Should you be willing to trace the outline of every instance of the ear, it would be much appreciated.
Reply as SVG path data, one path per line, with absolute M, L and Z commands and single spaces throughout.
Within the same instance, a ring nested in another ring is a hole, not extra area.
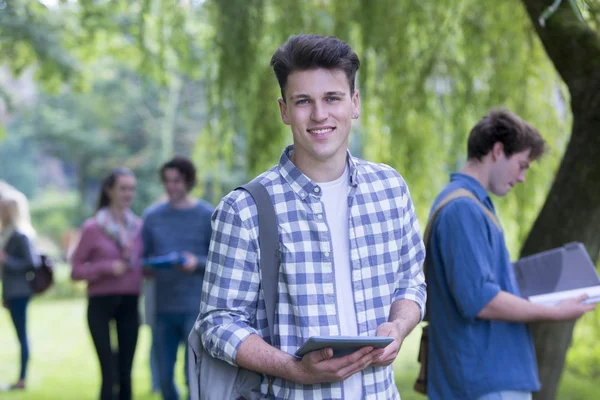
M 289 125 L 290 125 L 289 119 L 288 116 L 287 104 L 285 102 L 283 98 L 279 98 L 278 101 L 281 117 L 284 124 Z
M 355 90 L 352 95 L 352 99 L 353 111 L 352 118 L 357 120 L 360 115 L 360 109 L 361 111 L 360 103 L 360 99 L 358 90 Z
M 492 153 L 492 161 L 496 161 L 502 157 L 505 157 L 504 148 L 503 144 L 500 142 L 496 142 L 493 146 L 491 153 Z

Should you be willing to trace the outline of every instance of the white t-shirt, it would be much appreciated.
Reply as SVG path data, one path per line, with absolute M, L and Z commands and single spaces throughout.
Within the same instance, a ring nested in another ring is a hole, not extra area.
M 324 205 L 326 218 L 329 227 L 333 249 L 333 255 L 335 282 L 335 288 L 340 328 L 340 334 L 346 336 L 356 336 L 358 333 L 352 281 L 352 274 L 350 261 L 348 213 L 348 200 L 349 178 L 348 167 L 341 177 L 334 181 L 319 184 L 322 190 L 321 199 Z M 344 399 L 362 399 L 362 373 L 356 373 L 344 381 Z

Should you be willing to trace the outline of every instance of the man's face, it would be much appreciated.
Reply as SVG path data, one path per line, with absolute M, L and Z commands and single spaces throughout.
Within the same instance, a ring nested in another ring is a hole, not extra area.
M 492 151 L 495 160 L 490 171 L 489 190 L 497 196 L 504 196 L 518 183 L 525 183 L 525 176 L 530 164 L 530 158 L 531 148 L 518 153 L 514 153 L 511 157 L 506 158 L 502 145 L 498 142 Z M 498 150 L 497 146 L 501 147 Z
M 351 120 L 358 117 L 360 110 L 360 104 L 358 92 L 350 93 L 350 86 L 343 70 L 339 69 L 332 70 L 320 68 L 314 70 L 296 71 L 288 75 L 287 86 L 285 90 L 286 102 L 279 100 L 280 109 L 283 122 L 291 127 L 294 145 L 294 158 L 299 162 L 324 163 L 335 157 L 345 157 L 348 146 L 348 139 L 351 127 Z
M 188 192 L 188 189 L 184 177 L 177 169 L 173 168 L 168 168 L 164 171 L 163 178 L 163 185 L 168 196 L 171 202 L 176 202 L 184 199 Z

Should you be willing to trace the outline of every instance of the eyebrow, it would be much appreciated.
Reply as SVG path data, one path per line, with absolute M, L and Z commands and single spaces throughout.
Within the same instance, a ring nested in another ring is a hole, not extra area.
M 328 91 L 324 93 L 324 96 L 345 96 L 346 94 L 345 92 L 341 91 Z M 308 94 L 304 93 L 301 93 L 293 95 L 289 98 L 292 100 L 299 99 L 311 98 L 312 97 Z

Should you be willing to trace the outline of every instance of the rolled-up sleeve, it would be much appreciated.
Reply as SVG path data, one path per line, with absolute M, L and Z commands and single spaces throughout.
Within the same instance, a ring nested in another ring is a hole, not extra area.
M 197 329 L 201 335 L 202 346 L 213 356 L 234 365 L 238 348 L 249 335 L 259 333 L 253 326 L 256 316 L 260 285 L 256 236 L 245 225 L 231 198 L 227 197 L 219 204 L 212 217 L 212 236 L 207 261 Z M 248 215 L 250 206 L 243 211 Z
M 425 249 L 420 232 L 419 224 L 411 198 L 405 183 L 404 185 L 405 191 L 403 195 L 406 199 L 406 205 L 402 223 L 403 229 L 403 234 L 401 240 L 399 274 L 400 278 L 397 283 L 394 294 L 393 301 L 402 300 L 412 300 L 419 306 L 420 312 L 420 318 L 423 319 L 425 313 L 427 296 L 425 279 L 422 268 L 425 257 Z
M 452 296 L 462 316 L 468 319 L 474 319 L 477 315 L 498 293 L 501 289 L 492 272 L 490 262 L 493 258 L 492 250 L 488 237 L 486 216 L 471 199 L 458 199 L 449 204 L 440 212 L 434 233 L 438 248 L 443 260 L 443 271 Z

